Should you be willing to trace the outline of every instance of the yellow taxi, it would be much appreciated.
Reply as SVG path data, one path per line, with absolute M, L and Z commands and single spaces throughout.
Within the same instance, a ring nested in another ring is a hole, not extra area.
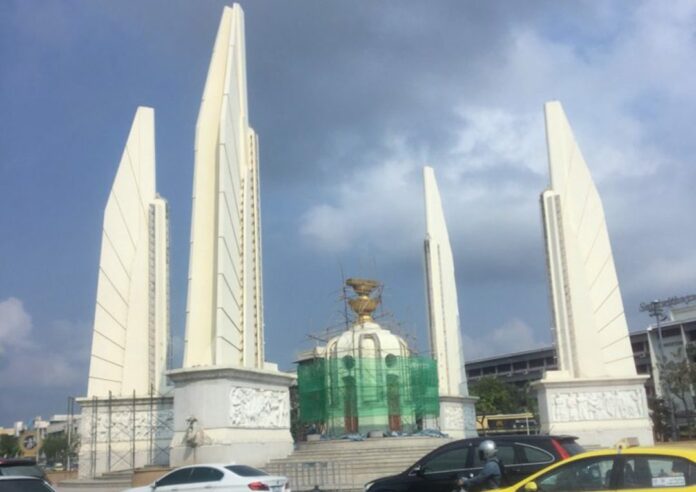
M 641 491 L 687 491 L 696 492 L 696 449 L 651 447 L 632 447 L 621 449 L 608 449 L 586 452 L 556 463 L 532 475 L 513 485 L 499 490 L 506 492 L 559 492 L 582 491 L 616 491 L 620 490 Z

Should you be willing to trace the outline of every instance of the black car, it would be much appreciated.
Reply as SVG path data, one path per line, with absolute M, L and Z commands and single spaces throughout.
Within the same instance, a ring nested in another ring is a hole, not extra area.
M 55 490 L 46 482 L 40 478 L 27 476 L 0 476 L 0 491 L 5 492 L 55 492 Z
M 392 476 L 377 479 L 365 485 L 365 492 L 452 492 L 458 477 L 478 474 L 483 465 L 478 456 L 477 449 L 480 442 L 487 439 L 494 440 L 498 449 L 498 457 L 503 463 L 508 484 L 512 484 L 549 465 L 584 451 L 573 436 L 523 435 L 513 435 L 505 436 L 496 436 L 472 438 L 455 441 L 442 446 L 429 453 L 403 472 Z
M 33 459 L 21 458 L 0 458 L 0 476 L 23 476 L 36 477 L 46 481 L 48 480 L 44 471 Z

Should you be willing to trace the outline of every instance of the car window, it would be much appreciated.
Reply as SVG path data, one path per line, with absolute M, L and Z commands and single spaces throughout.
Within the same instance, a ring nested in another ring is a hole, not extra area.
M 497 456 L 500 460 L 506 466 L 517 463 L 517 461 L 515 458 L 515 451 L 513 443 L 503 442 L 496 442 L 497 451 Z M 474 467 L 483 467 L 485 460 L 481 460 L 478 454 L 477 447 L 476 450 L 474 460 Z
M 448 450 L 433 457 L 427 462 L 422 465 L 423 473 L 427 474 L 448 471 L 460 470 L 466 468 L 468 455 L 471 447 L 469 446 Z
M 583 452 L 586 450 L 576 442 L 572 440 L 561 440 L 560 445 L 569 453 L 570 457 Z
M 516 443 L 518 451 L 518 462 L 521 464 L 546 464 L 554 462 L 554 456 L 548 452 L 537 447 L 520 443 Z
M 189 479 L 193 468 L 184 468 L 176 470 L 165 476 L 156 482 L 157 487 L 189 483 Z
M 34 465 L 13 465 L 11 466 L 0 467 L 0 475 L 11 476 L 22 476 L 43 477 L 43 472 L 38 466 Z
M 632 456 L 624 455 L 623 479 L 619 488 L 625 490 L 640 488 L 644 489 L 657 488 L 676 488 L 696 485 L 696 466 L 687 460 L 678 457 L 656 456 Z
M 234 473 L 240 476 L 246 477 L 263 476 L 269 475 L 267 473 L 261 470 L 245 465 L 232 465 L 224 467 Z
M 202 466 L 194 467 L 190 478 L 188 483 L 194 483 L 209 482 L 218 481 L 222 479 L 224 475 L 223 472 L 214 468 Z
M 610 490 L 610 481 L 614 463 L 614 456 L 609 457 L 596 457 L 584 459 L 562 465 L 535 479 L 539 492 L 595 491 Z

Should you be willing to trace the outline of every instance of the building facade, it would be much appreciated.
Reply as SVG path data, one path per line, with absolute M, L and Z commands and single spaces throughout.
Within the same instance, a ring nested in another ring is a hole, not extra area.
M 466 363 L 467 377 L 470 383 L 487 376 L 495 377 L 505 382 L 521 387 L 542 379 L 544 372 L 556 370 L 558 366 L 555 347 L 551 346 L 538 349 L 472 360 Z M 660 338 L 656 325 L 651 325 L 647 330 L 630 332 L 630 342 L 637 374 L 649 376 L 644 385 L 649 398 L 664 396 L 665 390 L 659 380 Z M 687 344 L 696 342 L 696 315 L 687 318 L 671 320 L 662 323 L 659 329 L 662 333 L 662 342 L 666 351 L 684 353 Z

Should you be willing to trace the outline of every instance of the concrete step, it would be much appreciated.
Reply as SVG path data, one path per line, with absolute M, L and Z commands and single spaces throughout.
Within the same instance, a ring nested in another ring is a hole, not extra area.
M 131 487 L 131 480 L 129 479 L 110 480 L 104 479 L 81 479 L 77 480 L 66 480 L 58 483 L 56 487 L 58 492 L 84 492 L 88 491 L 103 492 L 120 492 Z
M 312 490 L 316 484 L 322 490 L 340 490 L 344 492 L 351 490 L 362 490 L 364 483 L 379 477 L 400 473 L 430 451 L 451 441 L 451 439 L 423 437 L 402 437 L 398 438 L 370 439 L 363 441 L 323 441 L 300 443 L 294 453 L 284 459 L 271 461 L 263 468 L 269 472 L 287 475 L 295 492 Z
M 361 455 L 370 456 L 376 456 L 383 452 L 383 449 L 361 449 L 357 448 L 353 448 L 328 450 L 302 450 L 293 452 L 293 456 L 342 456 L 349 452 L 360 450 Z M 403 449 L 399 448 L 393 449 L 391 452 L 395 454 L 404 454 L 425 453 L 439 446 L 420 446 L 412 448 L 407 448 Z M 388 447 L 386 443 L 384 447 Z

